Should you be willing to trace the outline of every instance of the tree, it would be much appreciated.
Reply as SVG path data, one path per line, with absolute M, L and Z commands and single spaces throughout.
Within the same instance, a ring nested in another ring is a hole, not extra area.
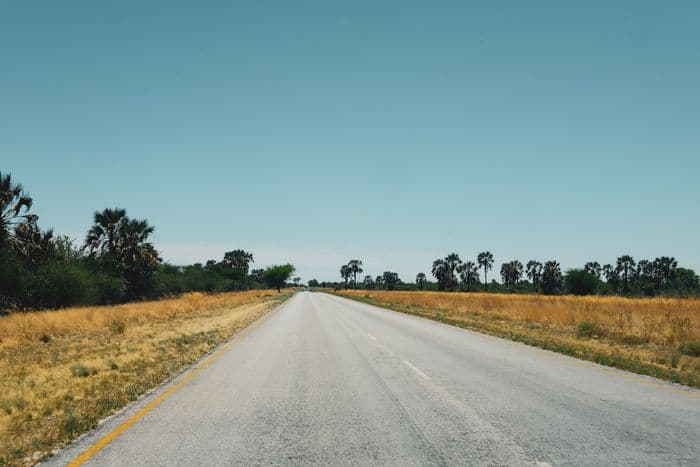
M 506 287 L 515 287 L 520 280 L 522 276 L 523 270 L 523 265 L 519 261 L 515 260 L 510 262 L 502 264 L 501 271 L 501 275 L 503 282 Z
M 602 270 L 601 266 L 598 262 L 594 261 L 590 262 L 587 262 L 584 267 L 584 271 L 594 276 L 598 279 L 600 279 Z
M 222 262 L 224 266 L 233 270 L 238 271 L 244 276 L 248 274 L 250 263 L 254 262 L 253 254 L 240 249 L 236 249 L 225 253 L 224 258 Z
M 628 255 L 624 255 L 619 257 L 618 256 L 616 269 L 621 279 L 624 293 L 629 293 L 629 287 L 630 279 L 631 275 L 634 270 L 636 264 L 632 256 Z
M 432 274 L 436 279 L 438 283 L 438 290 L 444 290 L 448 288 L 450 283 L 448 267 L 444 259 L 436 259 L 433 263 L 431 271 Z
M 316 279 L 312 279 L 307 282 L 308 287 L 319 287 L 319 281 Z
M 663 288 L 667 287 L 670 282 L 674 279 L 678 266 L 676 259 L 672 257 L 661 256 L 663 257 L 656 258 L 653 263 L 653 267 L 656 275 L 661 281 L 660 287 Z
M 533 260 L 529 260 L 526 266 L 527 275 L 532 283 L 536 292 L 539 288 L 542 274 L 543 265 L 539 261 Z
M 478 254 L 477 261 L 479 265 L 483 268 L 484 272 L 484 288 L 487 292 L 487 272 L 492 268 L 494 260 L 492 252 L 485 251 Z
M 594 294 L 598 286 L 599 280 L 595 275 L 585 270 L 577 269 L 571 269 L 565 274 L 564 281 L 567 292 L 576 295 L 587 295 Z
M 474 262 L 468 261 L 458 267 L 458 271 L 463 284 L 468 292 L 469 290 L 470 292 L 472 284 L 475 284 L 478 280 L 478 266 Z
M 374 288 L 374 281 L 371 275 L 366 275 L 363 280 L 364 286 L 366 289 L 370 290 Z
M 263 274 L 263 281 L 272 288 L 276 288 L 279 294 L 281 291 L 281 287 L 284 286 L 295 271 L 295 267 L 291 264 L 285 264 L 281 265 L 273 265 L 266 268 Z
M 255 281 L 259 283 L 263 283 L 263 277 L 264 269 L 260 268 L 261 269 L 254 269 L 250 271 L 250 278 Z
M 294 277 L 292 280 L 294 283 L 296 287 L 298 287 L 301 280 L 301 278 L 297 276 L 298 277 Z
M 617 291 L 619 287 L 620 278 L 616 268 L 609 264 L 605 264 L 602 268 L 602 272 L 605 277 L 607 283 L 613 291 Z
M 381 275 L 377 275 L 375 279 L 375 287 L 379 289 L 383 288 L 384 284 L 384 277 Z
M 419 290 L 423 290 L 427 281 L 426 274 L 421 272 L 416 275 L 416 284 Z
M 32 198 L 25 193 L 21 184 L 13 184 L 10 174 L 2 174 L 0 171 L 0 249 L 3 248 L 8 241 L 12 244 L 13 238 L 13 233 L 18 227 L 22 225 L 35 227 L 39 216 L 29 213 L 33 203 Z
M 562 275 L 559 263 L 555 261 L 546 261 L 543 267 L 542 280 L 542 289 L 545 294 L 556 294 L 560 292 L 562 285 Z
M 86 236 L 85 245 L 89 252 L 90 257 L 97 260 L 107 271 L 119 274 L 125 281 L 127 298 L 133 299 L 145 296 L 152 285 L 151 281 L 158 265 L 161 261 L 153 245 L 146 240 L 156 230 L 145 220 L 129 219 L 124 209 L 106 209 L 101 212 L 95 212 L 93 225 Z
M 353 276 L 353 280 L 354 288 L 357 288 L 357 275 L 362 273 L 363 271 L 362 267 L 363 263 L 361 260 L 354 259 L 349 261 L 348 266 Z
M 353 273 L 351 268 L 350 266 L 346 264 L 347 265 L 342 265 L 340 269 L 340 274 L 345 283 L 345 289 L 347 290 L 348 286 L 348 282 Z
M 397 273 L 389 271 L 385 271 L 383 274 L 383 281 L 385 285 L 387 290 L 395 290 L 396 286 L 400 284 L 400 279 Z

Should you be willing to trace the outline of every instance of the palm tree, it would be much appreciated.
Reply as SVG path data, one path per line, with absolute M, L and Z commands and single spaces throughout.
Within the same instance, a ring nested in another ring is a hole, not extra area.
M 501 270 L 501 274 L 504 284 L 508 287 L 514 287 L 518 282 L 522 276 L 523 266 L 519 261 L 515 260 L 507 263 L 502 264 Z
M 623 255 L 617 259 L 617 271 L 620 275 L 623 282 L 623 289 L 625 293 L 629 293 L 629 280 L 630 274 L 634 269 L 636 263 L 631 255 Z
M 426 274 L 421 272 L 417 274 L 416 279 L 416 283 L 419 289 L 419 290 L 423 290 L 427 281 Z
M 494 260 L 492 252 L 485 251 L 478 254 L 477 261 L 480 266 L 484 269 L 484 288 L 487 292 L 487 272 L 492 268 Z
M 374 281 L 371 275 L 366 275 L 363 282 L 366 289 L 373 289 L 374 287 Z
M 7 241 L 12 241 L 11 234 L 20 225 L 35 226 L 39 216 L 29 213 L 33 203 L 33 199 L 25 193 L 21 184 L 13 184 L 10 174 L 2 174 L 0 171 L 0 249 L 4 246 Z
M 348 281 L 352 275 L 352 270 L 349 265 L 346 264 L 341 266 L 340 271 L 341 278 L 344 280 L 345 284 L 345 288 L 347 291 L 348 285 Z
M 542 274 L 543 265 L 539 261 L 533 260 L 529 260 L 526 266 L 526 272 L 528 277 L 531 281 L 536 292 L 538 290 Z
M 543 267 L 542 280 L 542 289 L 545 294 L 555 294 L 559 292 L 561 288 L 563 279 L 559 263 L 555 261 L 546 261 Z
M 108 208 L 100 212 L 98 211 L 94 213 L 94 223 L 86 235 L 85 246 L 89 251 L 91 257 L 100 256 L 107 254 L 116 255 L 118 239 L 121 227 L 128 219 L 126 215 L 126 210 L 118 208 L 112 209 Z
M 432 275 L 435 277 L 438 282 L 438 286 L 439 290 L 445 290 L 449 286 L 448 269 L 448 265 L 444 259 L 436 259 L 433 263 L 431 270 Z
M 235 270 L 241 271 L 243 275 L 247 275 L 249 270 L 250 264 L 254 261 L 253 254 L 245 251 L 241 249 L 237 249 L 232 251 L 226 252 L 224 255 L 223 263 L 228 267 Z
M 669 257 L 661 256 L 663 257 L 656 258 L 653 263 L 653 267 L 658 275 L 662 280 L 662 287 L 666 287 L 671 280 L 675 277 L 677 269 L 678 264 L 674 257 Z
M 450 291 L 453 291 L 455 283 L 456 283 L 455 272 L 457 268 L 462 262 L 458 254 L 454 253 L 450 253 L 444 260 L 448 270 L 449 287 Z
M 354 287 L 357 288 L 357 275 L 362 273 L 363 271 L 362 267 L 363 263 L 361 260 L 354 259 L 354 260 L 349 261 L 348 265 L 352 273 L 353 277 L 353 279 Z
M 478 281 L 478 266 L 474 262 L 468 261 L 458 267 L 458 271 L 463 284 L 466 286 L 466 290 L 469 291 L 471 290 L 471 285 Z

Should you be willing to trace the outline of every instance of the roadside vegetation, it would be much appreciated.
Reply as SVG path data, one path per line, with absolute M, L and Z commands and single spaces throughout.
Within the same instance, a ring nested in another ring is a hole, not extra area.
M 107 208 L 93 213 L 93 223 L 82 241 L 55 234 L 51 229 L 40 229 L 38 216 L 32 212 L 34 200 L 10 174 L 0 172 L 0 314 L 36 310 L 55 309 L 79 305 L 104 305 L 167 297 L 194 291 L 217 292 L 284 287 L 294 272 L 293 265 L 274 266 L 267 269 L 251 269 L 253 254 L 240 248 L 226 252 L 221 260 L 210 260 L 203 264 L 179 266 L 164 263 L 155 246 L 150 240 L 155 228 L 147 220 L 133 219 L 122 208 Z
M 76 308 L 28 313 L 13 313 L 0 321 L 0 465 L 32 465 L 68 441 L 93 428 L 99 420 L 117 411 L 232 336 L 237 331 L 254 321 L 292 294 L 291 290 L 275 291 L 256 290 L 216 294 L 190 293 L 177 298 L 112 306 Z
M 372 304 L 521 342 L 599 363 L 700 388 L 700 298 L 634 298 L 611 296 L 550 296 L 531 294 L 516 294 L 448 292 L 337 290 L 339 295 Z

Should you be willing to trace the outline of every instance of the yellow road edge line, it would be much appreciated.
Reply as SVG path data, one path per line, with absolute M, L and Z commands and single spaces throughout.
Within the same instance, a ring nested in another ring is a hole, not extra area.
M 179 381 L 170 388 L 96 442 L 66 465 L 70 467 L 75 467 L 80 466 L 98 453 L 108 444 L 119 436 L 161 403 L 194 378 L 202 371 L 208 367 L 230 349 L 235 342 L 248 334 L 269 316 L 274 312 L 278 310 L 292 298 L 291 296 L 281 304 L 270 311 L 237 333 L 227 342 L 217 350 L 202 361 Z

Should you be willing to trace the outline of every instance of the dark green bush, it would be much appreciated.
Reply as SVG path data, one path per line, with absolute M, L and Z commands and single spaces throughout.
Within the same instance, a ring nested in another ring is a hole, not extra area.
M 566 291 L 571 294 L 578 295 L 590 295 L 595 293 L 599 285 L 599 279 L 595 276 L 581 269 L 571 269 L 565 275 L 564 280 Z
M 687 341 L 679 343 L 679 352 L 683 354 L 696 357 L 700 357 L 700 341 Z

